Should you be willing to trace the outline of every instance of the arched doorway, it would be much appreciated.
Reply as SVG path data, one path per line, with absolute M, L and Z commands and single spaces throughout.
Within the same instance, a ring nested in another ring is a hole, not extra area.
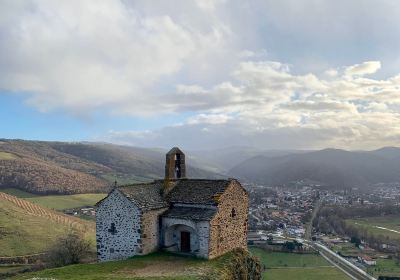
M 199 250 L 199 246 L 198 235 L 196 231 L 193 227 L 187 225 L 181 224 L 174 224 L 165 229 L 164 238 L 164 247 L 173 252 L 189 253 L 196 254 Z

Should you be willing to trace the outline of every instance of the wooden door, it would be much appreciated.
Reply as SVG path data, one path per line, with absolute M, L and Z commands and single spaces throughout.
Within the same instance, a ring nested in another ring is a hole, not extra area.
M 191 251 L 190 240 L 190 232 L 182 231 L 181 234 L 181 251 L 184 252 L 189 252 Z

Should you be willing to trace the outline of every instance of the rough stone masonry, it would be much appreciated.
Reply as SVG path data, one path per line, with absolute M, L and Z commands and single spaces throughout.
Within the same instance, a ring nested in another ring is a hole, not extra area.
M 186 178 L 185 154 L 178 148 L 174 148 L 166 154 L 165 180 L 156 180 L 152 183 L 128 185 L 114 188 L 107 197 L 97 203 L 96 218 L 96 235 L 98 260 L 103 261 L 124 259 L 136 255 L 143 255 L 161 249 L 182 254 L 206 258 L 214 258 L 236 248 L 246 249 L 249 199 L 248 194 L 236 179 L 223 180 L 191 179 Z

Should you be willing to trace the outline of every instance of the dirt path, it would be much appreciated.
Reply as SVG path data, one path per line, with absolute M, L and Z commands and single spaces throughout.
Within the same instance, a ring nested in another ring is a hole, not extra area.
M 125 268 L 115 273 L 116 274 L 121 274 L 125 275 L 128 274 L 139 277 L 154 277 L 173 276 L 180 275 L 178 276 L 187 275 L 204 275 L 212 270 L 206 266 L 202 265 L 191 265 L 189 268 L 187 265 L 187 261 L 183 260 L 175 260 L 172 261 L 155 262 L 144 267 L 140 268 L 132 268 L 134 269 Z

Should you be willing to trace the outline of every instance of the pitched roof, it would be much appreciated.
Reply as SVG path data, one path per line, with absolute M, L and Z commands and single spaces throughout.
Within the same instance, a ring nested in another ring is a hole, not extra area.
M 183 154 L 183 152 L 177 147 L 173 147 L 167 154 L 167 155 L 176 154 L 178 153 Z
M 217 180 L 195 179 L 182 179 L 176 181 L 176 184 L 166 198 L 168 202 L 175 203 L 186 203 L 214 205 L 218 204 L 216 198 L 224 192 L 230 184 L 231 180 Z
M 155 182 L 144 184 L 137 184 L 129 186 L 125 186 L 117 188 L 120 192 L 124 194 L 128 199 L 136 204 L 143 210 L 148 210 L 157 209 L 170 206 L 163 198 L 161 194 L 162 182 L 158 181 L 153 181 Z
M 216 209 L 195 208 L 193 207 L 173 207 L 170 209 L 162 215 L 163 217 L 176 218 L 190 220 L 211 220 L 215 214 L 216 213 Z
M 163 180 L 157 180 L 151 183 L 127 185 L 116 188 L 131 201 L 144 211 L 166 207 L 169 207 L 169 203 L 195 204 L 212 205 L 218 205 L 218 198 L 229 186 L 233 179 L 225 180 L 191 179 L 180 179 L 175 181 L 175 185 L 165 198 L 162 196 Z M 105 198 L 102 200 L 95 204 L 99 205 Z

